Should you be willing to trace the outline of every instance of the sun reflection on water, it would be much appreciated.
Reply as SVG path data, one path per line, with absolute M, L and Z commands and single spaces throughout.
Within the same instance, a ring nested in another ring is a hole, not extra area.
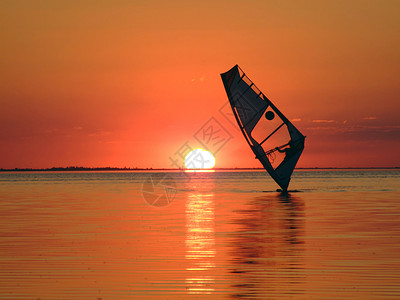
M 186 279 L 187 290 L 189 294 L 209 294 L 215 290 L 212 287 L 214 280 L 213 276 L 210 276 L 210 269 L 215 268 L 215 256 L 216 252 L 215 247 L 214 209 L 214 193 L 203 194 L 199 193 L 192 193 L 188 195 L 186 205 L 186 237 L 185 241 L 186 247 L 186 253 L 185 257 L 188 262 L 187 270 L 189 275 Z

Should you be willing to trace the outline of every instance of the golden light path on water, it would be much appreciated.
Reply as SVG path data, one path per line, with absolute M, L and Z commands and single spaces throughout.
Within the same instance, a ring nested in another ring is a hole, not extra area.
M 186 280 L 187 285 L 187 289 L 190 294 L 209 294 L 214 291 L 214 279 L 212 269 L 216 267 L 215 262 L 215 257 L 216 253 L 215 246 L 214 217 L 214 197 L 213 193 L 200 194 L 192 193 L 188 195 L 186 205 L 186 239 L 185 237 L 186 253 L 185 257 L 188 261 L 189 265 L 186 269 L 190 275 Z

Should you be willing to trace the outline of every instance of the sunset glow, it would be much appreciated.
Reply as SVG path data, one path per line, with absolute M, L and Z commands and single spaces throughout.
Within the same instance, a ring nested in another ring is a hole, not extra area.
M 55 166 L 107 166 L 139 168 L 178 168 L 184 166 L 184 156 L 179 155 L 182 144 L 188 141 L 191 148 L 210 148 L 210 142 L 217 144 L 211 152 L 218 153 L 217 167 L 261 167 L 238 130 L 233 115 L 224 114 L 228 101 L 219 75 L 236 64 L 240 65 L 268 98 L 308 137 L 306 147 L 297 167 L 400 167 L 400 125 L 398 115 L 400 108 L 400 44 L 397 33 L 400 27 L 399 3 L 395 1 L 311 1 L 302 2 L 254 1 L 250 4 L 238 1 L 203 1 L 189 4 L 184 1 L 119 1 L 115 2 L 77 1 L 22 1 L 1 1 L 0 8 L 2 12 L 0 90 L 0 168 L 47 168 Z M 226 139 L 220 143 L 201 131 L 212 117 L 218 124 Z

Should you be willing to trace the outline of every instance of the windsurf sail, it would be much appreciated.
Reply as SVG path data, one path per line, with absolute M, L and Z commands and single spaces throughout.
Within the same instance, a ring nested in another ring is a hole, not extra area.
M 255 85 L 246 75 L 237 64 L 231 69 L 221 75 L 222 80 L 234 115 L 241 130 L 246 140 L 257 158 L 269 174 L 282 189 L 283 191 L 287 191 L 293 171 L 303 151 L 305 138 L 300 132 Z

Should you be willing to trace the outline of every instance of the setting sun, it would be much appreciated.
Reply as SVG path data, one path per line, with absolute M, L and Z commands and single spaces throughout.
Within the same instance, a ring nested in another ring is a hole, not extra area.
M 186 155 L 185 160 L 185 167 L 188 169 L 210 169 L 214 167 L 215 163 L 215 159 L 212 153 L 208 151 L 199 148 L 191 151 Z

